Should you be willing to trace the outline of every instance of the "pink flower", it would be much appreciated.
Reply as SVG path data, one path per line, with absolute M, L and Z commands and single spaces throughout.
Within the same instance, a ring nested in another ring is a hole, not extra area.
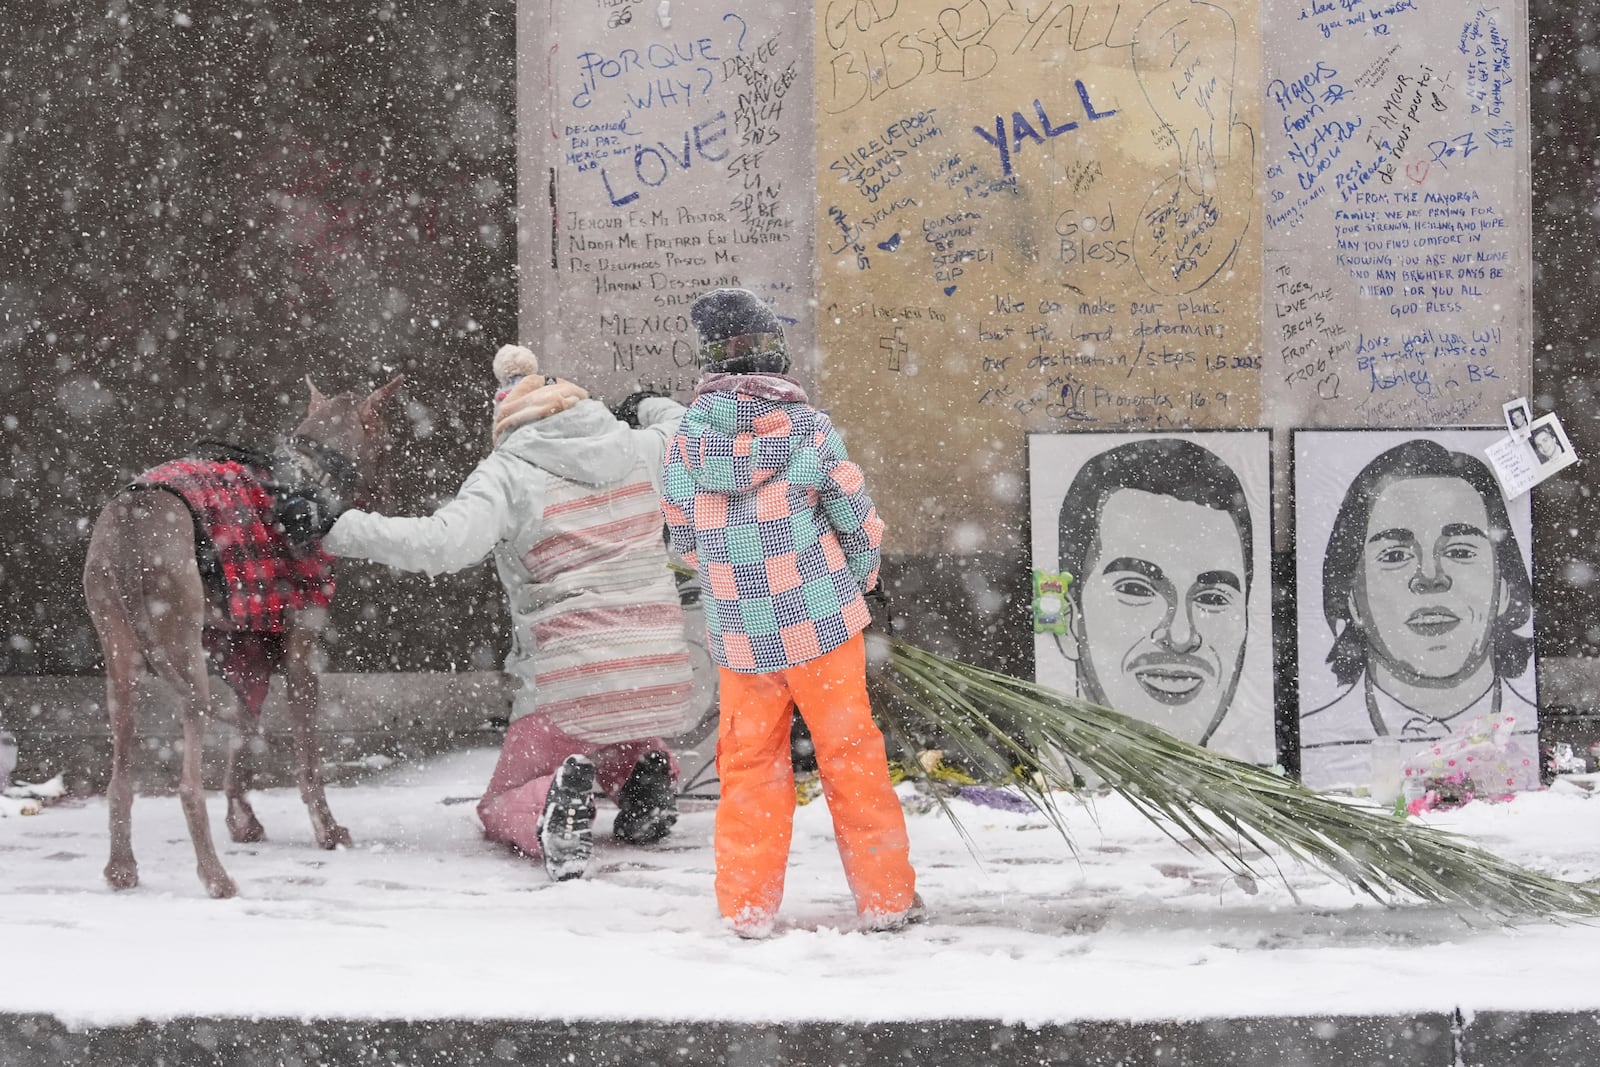
M 1439 801 L 1438 793 L 1431 790 L 1408 802 L 1406 808 L 1408 815 L 1420 815 L 1433 809 Z

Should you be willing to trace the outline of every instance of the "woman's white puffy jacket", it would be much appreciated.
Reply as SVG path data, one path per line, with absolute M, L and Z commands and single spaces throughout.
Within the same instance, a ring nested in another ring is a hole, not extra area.
M 639 406 L 640 429 L 631 429 L 593 399 L 512 430 L 467 478 L 456 497 L 425 518 L 387 517 L 354 509 L 342 515 L 322 543 L 335 556 L 354 556 L 432 575 L 460 570 L 492 554 L 509 602 L 514 637 L 505 669 L 522 682 L 513 707 L 513 719 L 537 710 L 573 736 L 608 743 L 674 733 L 689 725 L 692 681 L 679 596 L 668 565 L 659 506 L 663 453 L 685 408 L 669 398 L 648 398 Z

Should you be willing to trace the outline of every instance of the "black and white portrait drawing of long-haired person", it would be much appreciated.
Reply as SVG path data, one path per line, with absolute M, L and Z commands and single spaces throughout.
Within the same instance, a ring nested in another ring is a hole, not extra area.
M 1176 736 L 1261 765 L 1276 762 L 1271 627 L 1270 434 L 1266 431 L 1218 431 L 1180 434 L 1080 433 L 1029 435 L 1029 457 L 1033 566 L 1051 584 L 1051 615 L 1035 614 L 1036 677 L 1040 682 L 1146 721 Z
M 1302 779 L 1313 788 L 1383 789 L 1374 776 L 1387 771 L 1383 751 L 1396 747 L 1404 759 L 1434 743 L 1467 735 L 1472 724 L 1514 715 L 1508 755 L 1519 765 L 1538 769 L 1537 718 L 1532 661 L 1531 519 L 1526 494 L 1508 503 L 1482 455 L 1502 431 L 1443 430 L 1435 431 L 1299 431 L 1293 439 Z

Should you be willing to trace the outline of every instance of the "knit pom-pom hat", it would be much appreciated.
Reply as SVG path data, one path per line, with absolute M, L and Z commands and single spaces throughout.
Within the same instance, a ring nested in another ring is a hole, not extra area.
M 557 379 L 540 374 L 538 357 L 530 348 L 518 344 L 505 344 L 498 349 L 493 359 L 493 370 L 497 383 L 493 401 L 493 418 L 490 445 L 496 445 L 507 432 L 515 427 L 567 408 L 588 395 L 579 387 L 565 382 L 566 389 L 557 388 Z
M 539 375 L 539 362 L 537 356 L 527 347 L 516 344 L 505 344 L 496 352 L 493 362 L 493 370 L 497 383 L 503 386 L 511 385 L 515 378 Z

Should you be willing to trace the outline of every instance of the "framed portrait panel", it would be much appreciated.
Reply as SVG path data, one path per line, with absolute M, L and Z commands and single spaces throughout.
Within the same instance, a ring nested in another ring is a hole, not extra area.
M 1028 435 L 1037 681 L 1150 722 L 1177 736 L 1263 766 L 1276 761 L 1272 627 L 1270 430 L 1219 430 L 1175 433 L 1076 433 Z
M 1537 784 L 1538 730 L 1532 631 L 1531 513 L 1527 494 L 1507 500 L 1485 457 L 1485 448 L 1505 436 L 1498 428 L 1419 430 L 1297 430 L 1292 439 L 1301 776 L 1308 787 L 1389 792 L 1403 765 L 1436 744 L 1462 751 L 1492 723 L 1501 756 L 1517 769 L 1493 784 L 1505 791 Z

